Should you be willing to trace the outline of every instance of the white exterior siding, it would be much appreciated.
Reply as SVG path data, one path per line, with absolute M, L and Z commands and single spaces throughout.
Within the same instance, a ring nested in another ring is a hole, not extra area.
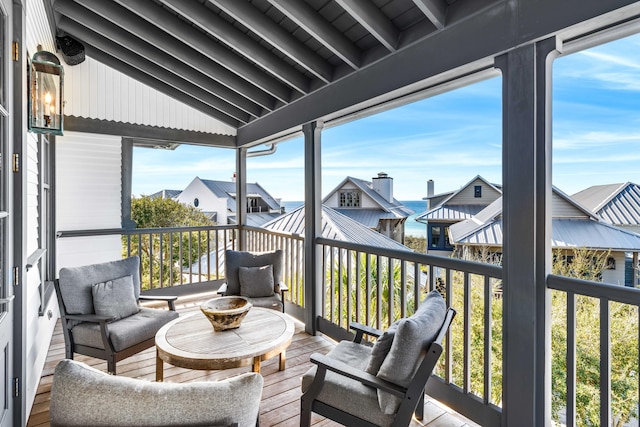
M 361 196 L 360 199 L 360 208 L 380 209 L 380 205 L 372 199 L 364 192 L 357 186 L 351 182 L 346 182 L 343 186 L 338 189 L 326 200 L 325 204 L 332 208 L 341 208 L 340 203 L 340 192 L 344 191 L 353 190 L 360 191 Z
M 603 282 L 616 285 L 625 286 L 625 252 L 612 252 L 609 256 L 615 259 L 615 269 L 607 269 L 603 271 L 602 276 Z
M 228 215 L 227 198 L 220 198 L 215 196 L 212 192 L 199 178 L 195 178 L 180 194 L 176 199 L 180 203 L 192 206 L 194 206 L 194 199 L 198 197 L 199 203 L 197 208 L 205 212 L 217 212 L 217 216 L 216 220 L 217 224 L 224 225 L 228 224 Z
M 236 135 L 236 129 L 151 88 L 87 56 L 85 61 L 79 65 L 69 66 L 63 63 L 65 74 L 65 115 L 86 118 L 196 131 L 228 135 Z
M 552 195 L 552 218 L 587 218 L 586 214 L 575 206 L 554 192 Z
M 28 54 L 32 56 L 37 50 L 37 46 L 41 44 L 42 50 L 48 51 L 54 53 L 56 52 L 55 43 L 47 18 L 44 5 L 43 0 L 27 0 L 26 5 L 26 47 Z
M 57 193 L 56 208 L 57 218 L 56 230 L 61 231 L 121 228 L 121 137 L 66 132 L 64 137 L 59 137 L 56 142 L 56 175 Z M 120 235 L 89 238 L 61 238 L 57 240 L 58 256 L 58 269 L 64 266 L 76 266 L 122 258 L 121 251 Z
M 476 179 L 464 188 L 451 199 L 447 204 L 452 205 L 487 205 L 499 198 L 501 194 L 481 179 Z M 481 197 L 475 197 L 475 186 L 481 186 Z

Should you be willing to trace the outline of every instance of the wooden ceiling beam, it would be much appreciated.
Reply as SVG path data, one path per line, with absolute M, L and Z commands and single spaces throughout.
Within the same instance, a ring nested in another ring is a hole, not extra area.
M 355 70 L 360 68 L 362 61 L 362 54 L 358 47 L 354 44 L 345 36 L 328 22 L 305 2 L 298 0 L 267 0 L 271 4 L 302 28 L 314 38 L 337 56 Z
M 265 15 L 248 2 L 235 0 L 208 0 L 213 4 L 238 21 L 252 32 L 256 34 L 265 41 L 316 76 L 325 83 L 331 82 L 333 78 L 333 68 L 322 58 L 272 20 Z
M 251 38 L 207 7 L 197 2 L 186 2 L 182 0 L 160 0 L 169 8 L 186 17 L 203 30 L 269 72 L 276 78 L 281 80 L 303 94 L 309 93 L 309 79 L 289 64 L 259 43 Z
M 446 5 L 444 0 L 412 0 L 416 5 L 429 20 L 435 25 L 437 29 L 443 29 L 445 25 Z
M 57 6 L 65 12 L 65 16 L 78 23 L 85 31 L 89 28 L 103 36 L 180 77 L 198 86 L 204 90 L 255 117 L 259 117 L 264 111 L 262 107 L 199 71 L 184 63 L 172 57 L 143 40 L 125 31 L 114 24 L 84 8 L 61 0 Z
M 371 34 L 392 53 L 397 50 L 399 37 L 399 33 L 392 22 L 383 14 L 381 10 L 377 7 L 369 0 L 336 0 L 337 3 L 350 15 L 356 20 Z
M 159 80 L 212 107 L 224 114 L 221 118 L 225 118 L 224 122 L 229 122 L 229 116 L 238 122 L 247 123 L 251 120 L 247 113 L 180 77 L 129 50 L 124 46 L 111 40 L 76 22 L 67 17 L 63 17 L 59 20 L 58 27 L 82 41 L 86 45 L 93 46 L 105 53 L 122 61 L 141 71 L 148 76 Z M 139 81 L 146 84 L 146 79 Z
M 165 43 L 169 35 L 194 49 L 259 88 L 285 103 L 291 100 L 292 92 L 291 88 L 265 73 L 260 69 L 204 34 L 189 24 L 153 2 L 121 0 L 116 0 L 120 5 L 136 14 L 153 25 L 166 35 L 162 38 L 154 39 L 156 45 Z M 75 1 L 105 4 L 100 7 L 108 8 L 111 4 L 102 0 L 77 0 Z M 118 15 L 114 14 L 113 18 L 118 19 Z

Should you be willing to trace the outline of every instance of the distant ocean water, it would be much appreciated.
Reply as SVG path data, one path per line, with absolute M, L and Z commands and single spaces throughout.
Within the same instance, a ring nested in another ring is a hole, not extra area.
M 408 235 L 420 237 L 426 237 L 426 225 L 415 221 L 415 217 L 426 210 L 426 201 L 422 200 L 413 201 L 401 201 L 404 205 L 406 207 L 414 211 L 415 213 L 409 217 L 405 223 L 405 234 Z M 281 204 L 287 213 L 302 205 L 305 202 L 299 201 L 282 201 Z

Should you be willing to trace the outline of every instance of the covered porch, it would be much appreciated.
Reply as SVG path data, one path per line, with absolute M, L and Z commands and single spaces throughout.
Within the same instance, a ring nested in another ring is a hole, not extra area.
M 277 0 L 180 2 L 172 0 L 142 2 L 75 0 L 16 0 L 6 9 L 16 60 L 5 63 L 10 105 L 0 111 L 13 124 L 2 141 L 3 181 L 2 208 L 4 310 L 12 338 L 4 343 L 12 357 L 6 360 L 6 396 L 12 396 L 7 417 L 19 426 L 40 418 L 40 389 L 46 386 L 60 335 L 54 332 L 58 310 L 50 286 L 61 266 L 107 260 L 130 254 L 142 255 L 138 245 L 145 239 L 162 242 L 176 232 L 204 256 L 220 256 L 220 246 L 253 251 L 284 249 L 287 261 L 287 313 L 301 321 L 296 339 L 300 371 L 311 348 L 330 349 L 319 333 L 336 340 L 349 337 L 348 322 L 354 320 L 384 329 L 395 319 L 410 314 L 427 291 L 437 288 L 460 314 L 446 340 L 446 349 L 426 393 L 478 424 L 488 426 L 539 426 L 552 424 L 552 294 L 564 297 L 566 338 L 560 396 L 567 426 L 576 425 L 577 355 L 576 301 L 584 296 L 598 301 L 598 424 L 612 423 L 611 306 L 618 303 L 636 309 L 640 304 L 639 290 L 551 275 L 551 64 L 556 57 L 639 32 L 640 1 L 467 0 L 305 1 Z M 502 78 L 503 264 L 499 266 L 327 239 L 322 233 L 322 130 L 495 76 Z M 136 230 L 131 223 L 131 158 L 134 145 L 196 144 L 234 150 L 237 206 L 247 206 L 247 159 L 252 151 L 299 136 L 303 137 L 305 224 L 304 236 L 272 232 L 248 226 L 245 211 L 238 209 L 236 224 L 178 230 Z M 30 133 L 25 126 L 26 58 L 41 48 L 56 52 L 54 35 L 66 34 L 84 43 L 87 63 L 67 69 L 66 136 Z M 197 293 L 214 289 L 225 278 L 218 257 L 194 272 L 191 262 L 180 264 L 179 282 L 155 280 L 150 266 L 148 293 Z M 281 379 L 271 376 L 265 407 L 266 426 L 281 398 L 291 399 L 278 422 L 295 424 L 294 377 Z M 148 352 L 131 361 L 131 375 L 146 377 Z M 79 192 L 84 179 L 102 185 L 103 193 Z M 177 379 L 191 375 L 176 369 Z

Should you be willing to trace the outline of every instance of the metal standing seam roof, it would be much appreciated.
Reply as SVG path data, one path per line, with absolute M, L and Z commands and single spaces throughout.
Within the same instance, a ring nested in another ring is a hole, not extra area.
M 322 205 L 322 237 L 330 239 L 383 248 L 407 251 L 412 251 L 409 248 L 385 236 L 346 216 L 327 206 Z M 305 231 L 304 206 L 301 206 L 286 214 L 284 214 L 272 221 L 263 225 L 263 228 L 275 231 L 280 231 L 294 234 L 303 235 Z
M 398 216 L 391 212 L 387 212 L 374 209 L 360 209 L 356 208 L 350 209 L 334 209 L 334 210 L 370 228 L 376 228 L 378 225 L 380 220 L 389 219 L 399 219 Z
M 181 191 L 183 190 L 176 190 L 164 189 L 166 190 L 161 190 L 150 195 L 148 196 L 151 198 L 155 198 L 160 197 L 170 199 L 172 199 L 176 197 L 183 192 Z
M 640 225 L 640 185 L 628 182 L 623 184 L 615 184 L 596 186 L 591 187 L 573 195 L 575 199 L 590 209 L 603 220 L 611 224 L 623 226 L 634 225 Z
M 408 217 L 414 213 L 414 211 L 404 206 L 401 202 L 394 198 L 392 203 L 390 202 L 372 188 L 372 182 L 348 176 L 336 187 L 336 190 L 344 186 L 346 182 L 350 181 L 377 203 L 383 211 L 392 213 L 397 218 Z M 335 189 L 324 198 L 323 202 L 327 200 L 329 196 L 335 192 Z
M 447 221 L 461 221 L 470 218 L 479 213 L 482 209 L 486 208 L 486 205 L 451 205 L 447 206 L 440 206 L 417 216 L 415 220 L 419 222 L 424 222 L 436 220 Z
M 624 230 L 603 222 L 590 219 L 553 219 L 552 224 L 552 233 L 551 244 L 553 249 L 564 248 L 579 248 L 583 247 L 591 249 L 627 251 L 640 251 L 640 235 Z M 502 246 L 503 228 L 502 219 L 498 219 L 489 223 L 484 224 L 462 238 L 453 240 L 455 244 L 473 245 Z
M 227 197 L 227 207 L 230 212 L 236 212 L 236 201 L 235 197 L 236 191 L 236 183 L 232 181 L 220 181 L 201 179 L 201 182 L 208 188 L 218 197 L 223 198 Z M 265 190 L 258 183 L 247 183 L 246 188 L 247 194 L 259 195 L 268 205 L 271 209 L 276 210 L 280 209 L 280 204 Z

